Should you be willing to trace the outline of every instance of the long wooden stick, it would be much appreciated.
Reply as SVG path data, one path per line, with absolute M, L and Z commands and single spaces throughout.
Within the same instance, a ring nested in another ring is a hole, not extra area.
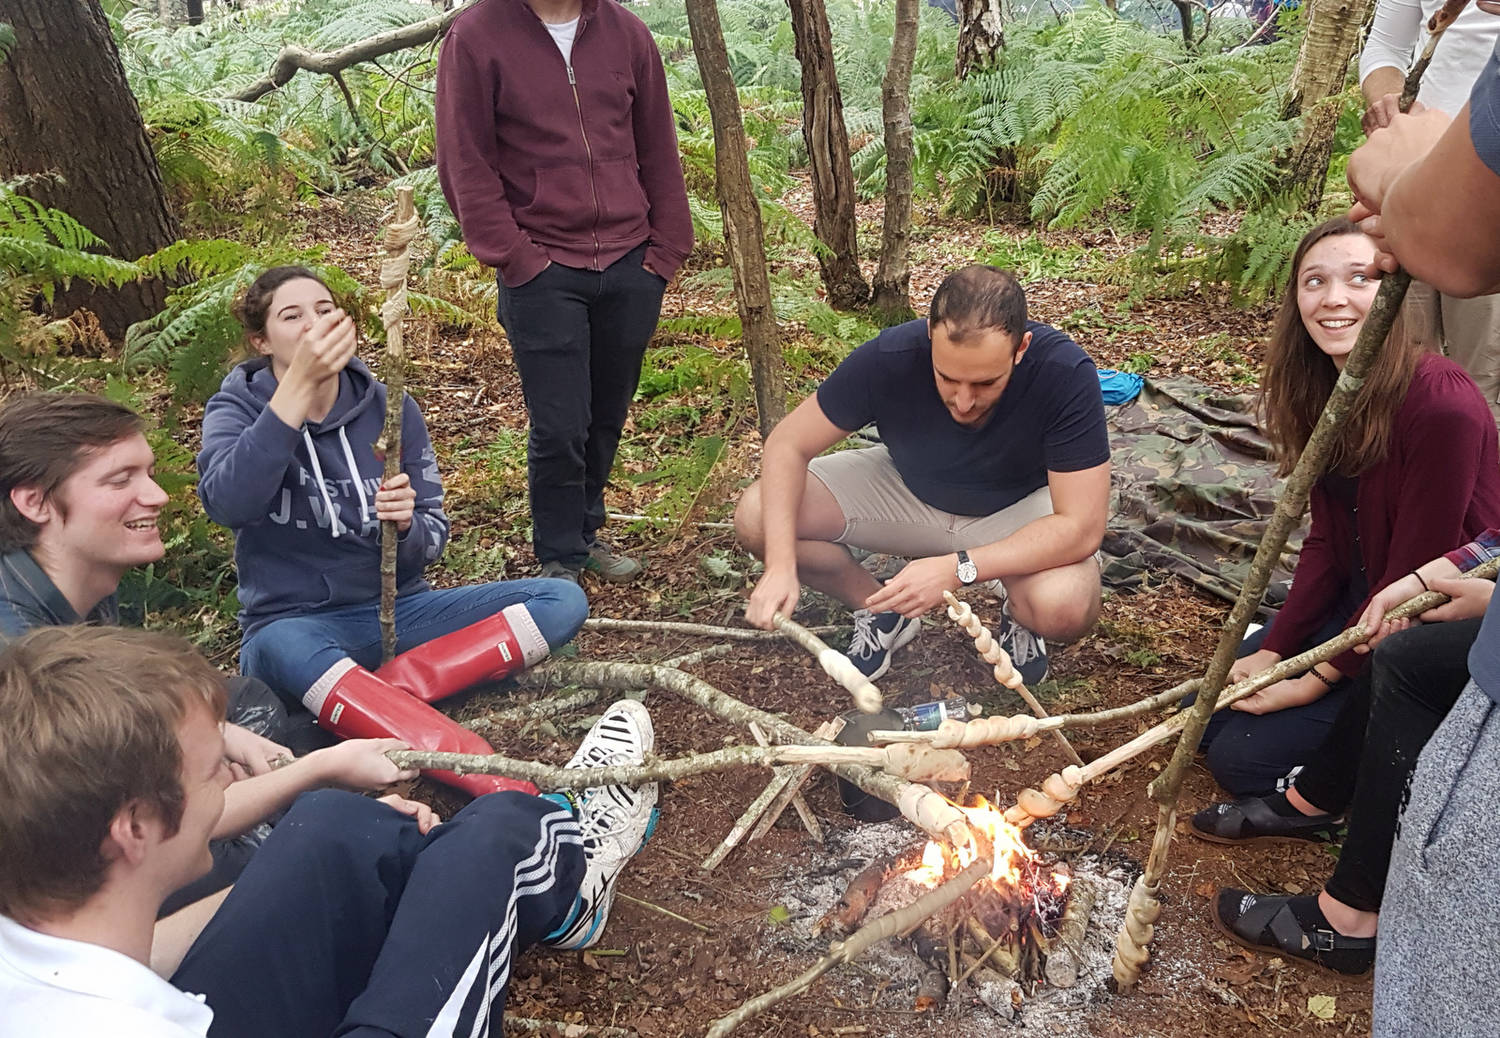
M 1367 374 L 1386 341 L 1410 283 L 1410 275 L 1401 270 L 1384 277 L 1355 344 L 1285 486 L 1205 674 L 1203 689 L 1192 707 L 1168 766 L 1147 788 L 1158 806 L 1157 830 L 1144 873 L 1138 882 L 1140 911 L 1128 916 L 1118 936 L 1113 968 L 1120 990 L 1128 990 L 1135 982 L 1148 955 L 1151 927 L 1147 924 L 1160 909 L 1156 897 L 1165 876 L 1180 789 L 1219 697 L 1249 622 L 1262 597 L 1288 537 L 1306 509 L 1310 489 L 1323 472 L 1346 415 L 1355 404 Z M 1430 28 L 1433 36 L 1428 52 L 1468 0 L 1448 0 Z M 1425 64 L 1420 61 L 1407 75 L 1399 106 L 1404 113 L 1418 92 Z
M 651 687 L 677 696 L 735 724 L 745 726 L 754 721 L 783 744 L 827 746 L 831 744 L 779 717 L 756 708 L 722 692 L 700 678 L 672 668 L 628 663 L 556 662 L 529 670 L 515 677 L 519 685 L 537 690 L 555 686 L 607 687 L 621 692 Z M 909 782 L 875 769 L 855 764 L 826 765 L 827 769 L 869 794 L 896 806 L 903 816 L 928 834 L 961 848 L 972 844 L 972 836 L 966 815 L 944 796 L 920 784 Z
M 375 454 L 383 456 L 383 482 L 388 483 L 402 472 L 402 414 L 405 396 L 404 386 L 405 360 L 403 325 L 408 314 L 407 279 L 410 261 L 410 245 L 420 230 L 414 206 L 414 190 L 410 185 L 397 188 L 395 217 L 385 232 L 385 254 L 380 266 L 380 283 L 387 296 L 380 312 L 386 333 L 383 373 L 387 396 L 384 426 L 375 446 Z M 381 521 L 381 600 L 379 614 L 383 662 L 389 662 L 395 655 L 397 640 L 394 614 L 397 583 L 397 544 L 400 532 L 395 521 Z
M 846 655 L 830 647 L 809 630 L 777 612 L 773 614 L 772 623 L 774 629 L 812 654 L 826 673 L 852 694 L 857 709 L 864 713 L 878 713 L 882 708 L 882 697 L 877 687 L 855 667 Z
M 774 641 L 784 637 L 783 633 L 755 628 L 737 628 L 681 622 L 663 621 L 647 621 L 605 618 L 590 618 L 584 622 L 583 630 L 640 634 L 674 634 L 746 641 Z M 810 633 L 830 633 L 838 628 L 832 627 L 810 628 Z
M 827 956 L 805 972 L 788 983 L 749 1000 L 732 1012 L 714 1022 L 707 1033 L 708 1038 L 724 1038 L 739 1026 L 780 1002 L 806 990 L 821 976 L 836 966 L 851 962 L 876 944 L 904 932 L 923 920 L 941 911 L 958 900 L 976 883 L 987 876 L 991 867 L 990 860 L 981 858 L 967 867 L 951 880 L 924 894 L 909 905 L 879 917 L 859 929 L 847 939 L 833 943 Z
M 499 755 L 471 754 L 423 750 L 394 750 L 387 754 L 399 767 L 449 771 L 459 774 L 488 774 L 523 779 L 547 790 L 576 790 L 608 785 L 637 785 L 659 781 L 676 781 L 684 777 L 738 767 L 789 764 L 818 765 L 856 764 L 923 782 L 968 782 L 970 765 L 957 751 L 900 745 L 889 747 L 860 747 L 801 745 L 751 746 L 744 745 L 671 759 L 652 759 L 642 764 L 594 768 L 566 768 Z M 772 789 L 762 808 L 770 803 L 780 789 Z
M 1030 789 L 1023 791 L 1016 804 L 1006 811 L 1006 819 L 1023 828 L 1039 818 L 1052 816 L 1075 797 L 1082 786 L 1106 774 L 1152 747 L 1161 744 L 1186 728 L 1196 714 L 1196 704 L 1194 710 L 1187 710 L 1173 716 L 1081 768 L 1070 767 L 1049 777 L 1040 790 Z M 1369 637 L 1361 625 L 1355 625 L 1322 645 L 1278 664 L 1282 677 L 1307 670 L 1312 664 L 1338 655 Z M 1387 620 L 1404 619 L 1419 615 L 1448 601 L 1448 597 L 1437 592 L 1423 592 L 1384 614 Z M 1224 709 L 1273 682 L 1248 679 L 1224 690 L 1214 709 Z M 1462 575 L 1469 579 L 1487 579 L 1500 573 L 1500 558 L 1496 556 Z

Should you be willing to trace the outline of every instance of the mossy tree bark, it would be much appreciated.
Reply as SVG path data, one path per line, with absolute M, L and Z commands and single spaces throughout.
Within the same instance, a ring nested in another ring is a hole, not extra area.
M 750 176 L 738 91 L 731 76 L 721 23 L 713 0 L 686 0 L 686 10 L 695 54 L 710 111 L 715 145 L 716 184 L 735 287 L 736 302 L 750 364 L 761 434 L 766 436 L 786 413 L 786 388 L 779 332 L 771 298 L 761 215 Z
M 892 47 L 882 86 L 882 104 L 886 165 L 882 243 L 874 282 L 871 309 L 883 326 L 900 323 L 915 317 L 910 300 L 909 250 L 912 218 L 914 141 L 910 101 L 910 90 L 919 21 L 918 0 L 896 0 Z
M 0 0 L 0 22 L 12 26 L 17 41 L 0 68 L 0 178 L 41 174 L 22 190 L 40 203 L 66 212 L 105 241 L 113 255 L 130 261 L 165 247 L 180 237 L 177 222 L 169 209 L 159 168 L 99 0 Z M 165 287 L 158 281 L 130 283 L 118 289 L 99 289 L 79 284 L 58 293 L 52 309 L 62 315 L 84 306 L 94 312 L 109 335 L 120 337 L 129 325 L 157 313 L 165 299 Z
M 821 274 L 830 305 L 844 310 L 866 303 L 870 291 L 859 266 L 855 211 L 856 195 L 841 94 L 835 71 L 832 41 L 824 0 L 789 0 L 797 56 L 801 66 L 801 91 L 803 99 L 803 134 L 808 153 L 815 208 L 814 233 L 829 251 L 818 256 Z

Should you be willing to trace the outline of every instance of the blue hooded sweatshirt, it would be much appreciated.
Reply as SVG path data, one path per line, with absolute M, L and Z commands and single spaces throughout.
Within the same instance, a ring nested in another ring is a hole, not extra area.
M 372 450 L 385 421 L 386 389 L 357 358 L 339 375 L 338 399 L 324 420 L 293 429 L 266 406 L 278 385 L 267 357 L 241 363 L 228 374 L 205 408 L 202 447 L 197 457 L 198 494 L 209 517 L 234 531 L 242 632 L 246 637 L 274 619 L 379 602 L 380 527 L 373 499 L 383 479 L 383 465 Z M 416 402 L 406 395 L 403 408 L 402 467 L 417 495 L 412 525 L 397 541 L 398 596 L 428 588 L 422 570 L 442 555 L 450 525 L 442 509 L 443 492 L 431 442 Z

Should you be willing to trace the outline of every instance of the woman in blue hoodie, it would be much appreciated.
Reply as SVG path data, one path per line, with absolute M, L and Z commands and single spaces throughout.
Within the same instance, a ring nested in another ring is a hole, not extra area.
M 532 578 L 435 591 L 423 579 L 423 569 L 441 556 L 449 531 L 435 455 L 419 410 L 410 396 L 404 397 L 401 473 L 386 483 L 375 449 L 386 411 L 386 389 L 355 356 L 356 326 L 317 276 L 303 267 L 276 267 L 253 282 L 235 310 L 257 355 L 231 371 L 205 409 L 198 492 L 209 517 L 233 529 L 239 582 L 242 672 L 262 679 L 290 703 L 303 702 L 323 726 L 341 737 L 393 736 L 425 749 L 489 753 L 489 744 L 429 705 L 480 681 L 497 679 L 532 665 L 576 634 L 588 612 L 584 593 L 569 581 Z M 399 655 L 382 667 L 378 618 L 381 521 L 395 522 L 398 535 L 396 622 Z M 530 786 L 493 777 L 433 775 L 476 794 Z

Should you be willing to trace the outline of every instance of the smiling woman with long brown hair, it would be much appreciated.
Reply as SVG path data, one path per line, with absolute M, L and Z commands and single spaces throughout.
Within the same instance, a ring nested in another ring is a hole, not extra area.
M 1311 524 L 1286 602 L 1271 625 L 1245 641 L 1230 680 L 1248 677 L 1331 636 L 1358 617 L 1374 593 L 1451 547 L 1500 522 L 1500 464 L 1495 425 L 1476 385 L 1459 366 L 1428 350 L 1397 320 L 1343 424 L 1325 473 L 1311 490 Z M 1299 244 L 1266 354 L 1261 381 L 1261 418 L 1283 476 L 1293 469 L 1356 341 L 1379 284 L 1373 242 L 1345 217 L 1315 227 Z M 1305 673 L 1273 684 L 1216 717 L 1204 738 L 1209 767 L 1222 787 L 1239 797 L 1276 794 L 1320 746 L 1367 659 L 1350 651 Z M 1253 822 L 1230 811 L 1224 819 L 1226 839 Z

